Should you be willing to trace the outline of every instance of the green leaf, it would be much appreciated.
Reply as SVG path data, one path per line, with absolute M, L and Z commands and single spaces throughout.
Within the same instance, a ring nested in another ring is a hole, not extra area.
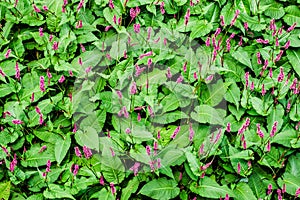
M 241 182 L 240 182 L 234 190 L 234 192 L 236 196 L 237 199 L 242 200 L 255 200 L 257 199 L 254 195 L 251 189 L 248 184 Z
M 237 110 L 239 110 L 239 106 L 240 96 L 241 93 L 239 88 L 235 82 L 233 82 L 230 86 L 228 90 L 227 90 L 225 95 L 225 99 L 231 103 L 234 103 L 236 106 Z
M 124 200 L 128 200 L 132 194 L 136 192 L 139 186 L 140 181 L 139 180 L 136 176 L 132 178 L 128 183 L 126 187 L 122 189 L 121 199 Z
M 286 168 L 286 173 L 292 174 L 293 175 L 297 177 L 299 177 L 300 175 L 300 153 L 296 153 L 298 154 L 295 154 L 289 157 L 288 162 Z
M 291 174 L 287 172 L 283 175 L 282 180 L 280 177 L 278 180 L 278 185 L 283 186 L 283 184 L 286 184 L 286 192 L 291 195 L 294 196 L 296 192 L 297 189 L 300 188 L 300 181 L 299 176 L 296 176 Z
M 224 122 L 222 118 L 217 111 L 217 110 L 212 107 L 208 105 L 201 105 L 194 108 L 195 112 L 193 112 L 191 113 L 191 117 L 195 120 L 200 123 L 206 123 L 213 124 L 224 125 Z
M 153 180 L 144 185 L 142 189 L 139 192 L 139 193 L 152 198 L 153 199 L 166 200 L 174 198 L 179 195 L 180 190 L 177 186 L 177 183 L 173 180 L 169 180 L 165 178 L 159 178 L 154 180 Z
M 46 164 L 49 159 L 51 162 L 55 160 L 54 146 L 50 144 L 47 144 L 47 149 L 42 152 L 39 152 L 42 146 L 39 146 L 42 144 L 34 144 L 36 145 L 32 145 L 30 149 L 26 151 L 25 156 L 25 158 L 24 163 L 22 160 L 21 162 L 23 166 L 35 167 L 47 165 Z
M 6 182 L 4 183 L 0 183 L 0 199 L 7 200 L 9 199 L 10 193 L 10 186 L 11 188 L 10 182 Z
M 288 59 L 294 70 L 298 75 L 299 77 L 300 75 L 300 51 L 291 50 L 287 50 L 287 53 L 286 51 Z M 299 22 L 300 24 L 300 21 Z
M 68 191 L 64 189 L 60 186 L 55 184 L 49 184 L 47 189 L 43 192 L 44 197 L 48 199 L 65 198 L 67 198 L 75 200 L 75 199 Z
M 179 111 L 174 111 L 174 112 L 159 114 L 161 115 L 155 115 L 155 116 L 152 121 L 152 122 L 160 124 L 168 124 L 176 121 L 180 119 L 185 119 L 189 117 L 183 112 Z
M 110 156 L 105 156 L 101 157 L 101 171 L 106 181 L 111 182 L 117 183 L 118 184 L 122 182 L 124 180 L 125 176 L 125 168 L 122 162 L 119 157 L 115 156 L 114 157 Z
M 215 84 L 209 84 L 208 87 L 207 93 L 208 93 L 207 97 L 204 101 L 204 103 L 209 105 L 211 106 L 215 106 L 219 104 L 223 99 L 225 94 L 225 91 L 227 87 L 220 78 Z
M 197 158 L 194 154 L 189 151 L 186 151 L 185 154 L 186 155 L 189 166 L 194 175 L 199 176 L 201 176 L 200 170 L 199 172 L 200 166 L 199 159 L 197 159 Z
M 196 38 L 202 37 L 209 33 L 213 28 L 213 25 L 212 24 L 207 22 L 206 20 L 201 20 L 203 21 L 198 21 L 196 25 L 194 26 L 193 27 L 192 31 L 190 35 L 190 40 L 192 40 Z
M 267 118 L 267 124 L 268 124 L 267 128 L 269 133 L 271 133 L 272 127 L 275 121 L 279 122 L 278 123 L 277 128 L 277 133 L 281 128 L 283 123 L 283 119 L 285 111 L 282 105 L 281 106 L 280 104 L 275 107 L 274 108 L 270 113 Z
M 115 200 L 115 198 L 112 194 L 110 190 L 107 190 L 107 188 L 102 188 L 101 190 L 93 194 L 90 198 L 91 199 L 96 198 L 100 200 Z
M 195 96 L 194 91 L 195 88 L 192 86 L 187 84 L 172 82 L 174 81 L 170 81 L 165 83 L 166 87 L 174 93 L 175 95 L 181 97 L 179 96 L 188 97 L 186 98 L 191 99 L 196 98 L 196 94 Z
M 71 144 L 71 140 L 70 133 L 68 133 L 65 138 L 66 139 L 61 139 L 56 142 L 55 145 L 55 157 L 58 164 L 59 165 L 62 161 L 66 155 L 69 150 Z
M 283 18 L 284 22 L 286 23 L 290 26 L 294 24 L 294 23 L 298 23 L 296 25 L 296 27 L 299 27 L 300 25 L 300 9 L 295 5 L 290 5 L 292 6 L 285 7 L 285 11 L 286 13 L 284 17 Z
M 236 60 L 245 65 L 248 67 L 250 67 L 252 70 L 253 66 L 252 68 L 251 58 L 248 52 L 242 48 L 239 48 L 238 50 L 231 53 L 231 54 Z
M 290 128 L 288 129 L 275 134 L 274 138 L 272 139 L 272 143 L 275 143 L 280 144 L 286 147 L 291 147 L 291 143 L 293 139 L 296 139 L 298 135 L 297 134 L 297 133 L 294 128 Z
M 284 7 L 282 4 L 276 3 L 274 2 L 263 14 L 270 17 L 271 18 L 278 19 L 282 18 L 285 14 Z
M 199 184 L 198 186 L 196 182 L 193 182 L 190 186 L 190 190 L 195 193 L 203 197 L 212 198 L 216 198 L 225 197 L 227 193 L 230 197 L 235 197 L 235 195 L 232 190 L 231 190 L 225 185 L 221 186 L 214 180 L 210 178 L 205 176 L 204 178 L 200 180 Z
M 80 144 L 82 146 L 86 145 L 88 147 L 92 149 L 94 149 L 98 150 L 99 148 L 99 136 L 97 132 L 94 128 L 90 127 L 86 127 L 85 130 L 78 130 L 75 135 L 75 138 L 78 144 Z

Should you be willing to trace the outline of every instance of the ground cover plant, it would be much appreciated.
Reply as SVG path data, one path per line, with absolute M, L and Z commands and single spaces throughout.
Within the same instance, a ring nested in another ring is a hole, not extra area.
M 163 199 L 297 199 L 300 195 L 300 100 L 299 96 L 300 84 L 300 28 L 300 1 L 270 0 L 259 1 L 235 0 L 202 1 L 174 0 L 5 0 L 0 2 L 0 146 L 0 199 Z

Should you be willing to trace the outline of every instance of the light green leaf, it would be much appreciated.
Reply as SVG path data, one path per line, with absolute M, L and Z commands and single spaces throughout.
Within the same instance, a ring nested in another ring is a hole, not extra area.
M 99 137 L 97 132 L 94 128 L 90 127 L 86 127 L 85 130 L 78 130 L 75 135 L 75 138 L 78 144 L 80 144 L 82 146 L 86 145 L 88 147 L 92 149 L 94 149 L 98 150 L 99 148 Z
M 237 199 L 242 200 L 255 200 L 257 199 L 254 195 L 251 189 L 248 184 L 241 182 L 240 182 L 234 190 L 234 192 L 236 196 Z
M 210 198 L 216 198 L 225 197 L 227 193 L 230 197 L 235 197 L 235 195 L 232 190 L 231 190 L 225 185 L 221 186 L 214 180 L 210 178 L 205 176 L 202 180 L 201 178 L 199 185 L 198 186 L 196 182 L 193 182 L 190 186 L 190 190 L 195 193 L 201 195 L 199 196 Z
M 105 156 L 101 157 L 101 171 L 106 181 L 115 183 L 119 184 L 120 183 L 124 180 L 125 176 L 125 168 L 122 162 L 119 157 L 115 156 L 113 158 L 110 154 L 109 156 Z
M 10 187 L 10 182 L 4 182 L 6 183 L 2 182 L 4 183 L 0 183 L 0 199 L 7 200 L 9 199 L 10 193 L 10 189 L 11 185 Z
M 201 20 L 203 21 L 198 21 L 198 23 L 194 26 L 190 35 L 190 40 L 204 36 L 210 32 L 213 28 L 213 25 L 212 24 L 207 22 L 206 20 Z
M 231 54 L 236 60 L 245 65 L 248 67 L 250 67 L 252 70 L 253 66 L 252 68 L 251 58 L 248 52 L 241 48 L 240 48 L 236 51 L 235 51 L 232 53 Z
M 233 82 L 230 86 L 226 92 L 225 97 L 226 100 L 230 102 L 235 104 L 237 109 L 238 110 L 239 110 L 239 106 L 240 96 L 241 93 L 239 88 L 235 82 Z
M 224 123 L 223 119 L 222 119 L 217 111 L 217 110 L 212 107 L 208 105 L 199 105 L 201 106 L 197 106 L 194 110 L 196 111 L 194 112 L 192 112 L 191 115 L 192 118 L 200 123 L 205 123 L 214 124 L 223 125 Z
M 298 50 L 299 51 L 291 50 L 287 50 L 287 56 L 290 63 L 294 69 L 297 74 L 298 74 L 299 77 L 300 75 L 300 51 Z M 300 21 L 299 22 L 300 24 Z
M 140 181 L 139 180 L 136 176 L 134 177 L 128 182 L 127 186 L 123 189 L 122 188 L 122 192 L 121 199 L 124 200 L 128 200 L 130 198 L 131 194 L 136 192 L 139 186 Z
M 69 149 L 71 144 L 71 140 L 70 133 L 68 133 L 65 138 L 66 139 L 61 139 L 56 142 L 55 145 L 55 157 L 58 164 L 59 165 L 62 161 L 66 155 Z
M 160 178 L 151 181 L 144 185 L 142 189 L 139 192 L 139 193 L 149 197 L 154 198 L 152 199 L 166 200 L 174 198 L 179 195 L 180 190 L 177 186 L 177 183 L 173 180 L 169 180 L 165 178 Z
M 75 200 L 75 198 L 66 190 L 61 187 L 61 186 L 53 184 L 49 184 L 47 189 L 43 192 L 44 197 L 48 199 L 66 198 L 72 199 Z

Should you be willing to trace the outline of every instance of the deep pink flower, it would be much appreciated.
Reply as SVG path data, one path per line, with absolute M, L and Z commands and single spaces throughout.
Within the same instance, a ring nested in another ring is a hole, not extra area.
M 147 56 L 149 56 L 153 55 L 153 52 L 151 51 L 140 55 L 139 58 L 141 59 Z
M 268 195 L 272 193 L 272 184 L 270 184 L 268 185 L 268 189 L 267 193 Z
M 148 105 L 147 108 L 150 115 L 150 117 L 154 117 L 154 113 L 150 105 Z
M 139 167 L 140 167 L 140 163 L 139 162 L 135 162 L 133 166 L 128 170 L 130 170 L 134 172 L 134 176 L 137 176 Z
M 275 60 L 276 62 L 280 60 L 283 53 L 283 50 L 280 50 L 280 53 L 277 55 Z
M 83 148 L 84 155 L 86 159 L 88 159 L 92 156 L 92 152 L 88 147 L 84 145 Z
M 47 6 L 45 5 L 42 6 L 42 7 L 44 11 L 48 11 L 49 10 Z
M 4 78 L 6 75 L 2 69 L 0 67 L 0 73 Z
M 167 69 L 167 74 L 166 75 L 169 80 L 172 76 L 172 74 L 169 66 Z
M 34 4 L 33 5 L 34 11 L 38 13 L 42 11 Z
M 115 155 L 115 154 L 114 150 L 110 147 L 110 149 L 112 157 L 116 156 Z
M 263 97 L 266 93 L 265 86 L 266 85 L 262 84 L 262 91 L 261 92 Z
M 184 25 L 187 26 L 190 16 L 190 10 L 188 7 L 184 20 Z
M 185 62 L 183 66 L 183 71 L 186 72 L 187 70 L 187 62 Z
M 111 182 L 110 185 L 112 195 L 115 195 L 116 191 L 116 189 L 114 185 L 115 184 Z
M 82 7 L 83 7 L 84 1 L 85 0 L 81 0 L 78 5 L 77 8 L 77 12 L 79 12 Z
M 34 93 L 32 93 L 31 98 L 31 102 L 35 101 L 34 100 Z
M 179 132 L 181 127 L 179 125 L 174 131 L 170 138 L 173 139 L 175 139 L 176 136 Z
M 230 25 L 233 26 L 235 23 L 237 18 L 240 13 L 240 10 L 236 10 L 234 17 L 232 20 Z
M 244 22 L 244 27 L 247 32 L 248 30 L 248 23 L 246 22 Z
M 5 58 L 8 58 L 10 56 L 11 50 L 12 49 L 8 49 L 6 53 L 5 54 Z
M 247 89 L 249 85 L 249 72 L 246 72 L 244 77 L 245 79 L 245 85 Z
M 266 147 L 266 151 L 269 152 L 270 152 L 271 146 L 270 140 L 268 140 Z
M 158 130 L 157 137 L 158 141 L 161 137 L 160 130 Z
M 63 0 L 63 4 L 65 7 L 68 3 L 68 0 Z
M 207 36 L 206 42 L 206 46 L 209 47 L 210 45 L 210 39 L 212 38 L 208 37 Z
M 228 122 L 226 128 L 226 130 L 228 133 L 231 132 L 231 126 L 230 122 Z
M 126 134 L 130 134 L 131 133 L 131 129 L 130 128 L 126 128 L 125 132 Z
M 53 37 L 52 33 L 49 37 L 49 42 L 52 42 Z
M 46 168 L 46 172 L 50 172 L 51 170 L 50 169 L 51 165 L 51 161 L 49 160 L 48 160 L 46 165 L 47 167 Z
M 212 161 L 208 163 L 203 166 L 200 166 L 200 170 L 202 171 L 207 169 L 212 163 Z
M 52 48 L 54 50 L 58 50 L 58 47 L 59 43 L 55 41 L 54 42 Z
M 279 81 L 277 82 L 282 82 L 284 78 L 284 74 L 283 67 L 280 67 L 280 72 L 277 79 Z
M 229 200 L 229 198 L 230 198 L 228 194 L 226 194 L 224 200 Z
M 138 24 L 135 24 L 133 25 L 135 33 L 139 33 L 140 31 L 140 24 L 136 23 Z
M 240 162 L 238 162 L 237 167 L 237 173 L 240 174 L 241 168 Z
M 13 119 L 12 122 L 14 124 L 19 125 L 17 124 L 22 124 L 23 122 L 19 119 Z
M 122 110 L 125 118 L 128 118 L 129 116 L 129 114 L 127 110 L 126 106 L 123 106 Z
M 165 12 L 164 7 L 164 2 L 162 1 L 160 5 L 160 9 L 162 16 Z
M 293 31 L 297 23 L 296 22 L 291 26 L 287 29 L 287 31 L 288 33 L 292 31 L 292 29 Z
M 261 139 L 262 138 L 264 137 L 264 134 L 261 130 L 259 122 L 256 126 L 257 126 L 257 133 Z
M 279 189 L 277 189 L 278 200 L 282 200 L 281 190 Z
M 300 194 L 300 187 L 296 190 L 295 197 L 297 198 Z
M 272 126 L 272 131 L 271 129 L 270 137 L 273 137 L 277 131 L 277 129 L 278 121 L 275 121 Z
M 104 186 L 105 182 L 104 184 L 104 177 L 102 176 L 100 176 L 99 183 Z
M 216 38 L 221 32 L 221 29 L 219 28 L 217 28 L 214 34 Z
M 192 141 L 194 137 L 195 133 L 192 127 L 192 124 L 190 124 L 189 127 L 189 140 Z
M 82 28 L 82 20 L 79 20 L 76 25 L 77 30 L 78 28 Z
M 43 152 L 46 148 L 47 150 L 47 146 L 45 145 L 41 147 L 39 151 L 39 153 Z
M 225 26 L 224 18 L 225 17 L 221 15 L 220 18 L 221 23 L 220 21 L 220 23 L 222 27 Z
M 74 176 L 76 176 L 78 172 L 79 168 L 79 165 L 75 164 L 74 167 L 74 168 L 73 172 L 72 172 Z
M 76 156 L 81 158 L 82 156 L 80 149 L 78 147 L 74 147 L 75 152 Z
M 288 49 L 290 45 L 290 40 L 288 40 L 284 46 L 285 49 Z
M 39 29 L 39 36 L 42 37 L 44 36 L 43 29 L 41 26 Z
M 139 112 L 137 115 L 137 121 L 140 122 L 141 120 L 141 116 Z
M 177 78 L 176 83 L 182 83 L 183 79 L 183 76 L 181 75 Z
M 136 94 L 137 90 L 136 84 L 134 81 L 131 85 L 130 90 L 130 94 L 132 95 Z
M 196 72 L 194 72 L 193 76 L 195 80 L 198 80 L 198 77 Z
M 109 7 L 112 9 L 116 8 L 114 6 L 113 0 L 109 0 Z
M 7 149 L 3 146 L 2 145 L 2 149 L 6 154 L 8 157 L 10 155 Z
M 15 0 L 14 7 L 16 7 L 18 3 L 18 0 Z
M 136 16 L 137 15 L 134 8 L 131 8 L 130 11 L 130 15 L 132 19 L 133 20 Z
M 10 171 L 13 172 L 15 167 L 17 164 L 16 154 L 14 154 L 14 157 L 10 164 Z
M 16 62 L 15 69 L 16 73 L 15 71 L 15 78 L 18 80 L 20 80 L 20 70 L 18 64 L 18 62 Z
M 63 83 L 65 80 L 65 78 L 63 74 L 58 81 L 59 83 Z

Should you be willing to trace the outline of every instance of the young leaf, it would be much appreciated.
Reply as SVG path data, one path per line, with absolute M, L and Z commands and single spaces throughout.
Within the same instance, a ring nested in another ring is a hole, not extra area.
M 144 185 L 142 189 L 139 192 L 139 193 L 149 197 L 154 198 L 152 199 L 166 200 L 174 198 L 179 195 L 180 190 L 177 186 L 177 183 L 173 180 L 169 180 L 165 178 L 160 178 L 153 180 Z
M 55 145 L 55 157 L 58 164 L 59 165 L 62 161 L 66 155 L 69 150 L 71 144 L 71 140 L 70 133 L 68 133 L 65 138 L 66 139 L 61 139 L 56 142 Z

